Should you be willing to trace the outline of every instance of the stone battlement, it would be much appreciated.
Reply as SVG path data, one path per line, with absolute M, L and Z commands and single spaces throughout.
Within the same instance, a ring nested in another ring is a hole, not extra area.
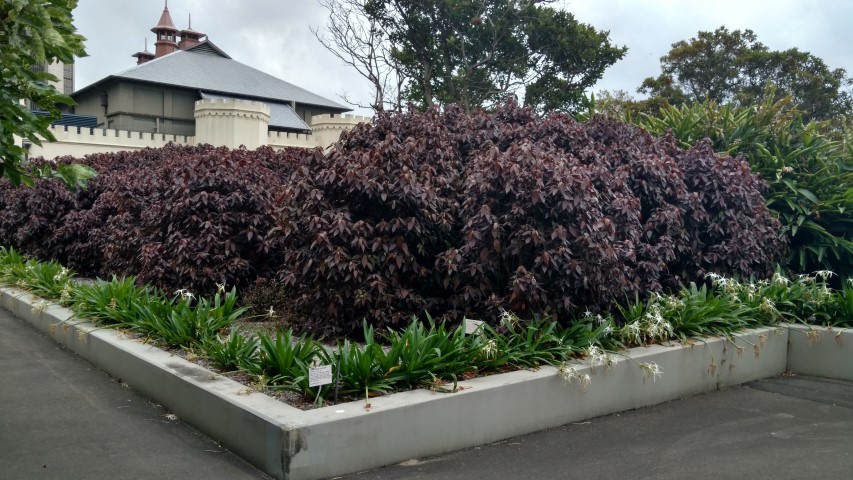
M 88 154 L 135 150 L 147 148 L 161 148 L 170 143 L 185 145 L 194 145 L 198 143 L 208 143 L 235 148 L 242 144 L 252 149 L 265 145 L 275 148 L 295 147 L 302 148 L 327 148 L 338 141 L 342 132 L 350 129 L 359 123 L 372 121 L 371 117 L 352 115 L 318 115 L 311 118 L 312 134 L 266 131 L 269 118 L 269 107 L 262 102 L 228 99 L 205 99 L 196 102 L 196 136 L 190 136 L 110 129 L 71 127 L 58 125 L 50 127 L 50 131 L 56 138 L 56 142 L 43 142 L 43 146 L 31 145 L 28 152 L 31 157 L 41 156 L 48 159 L 69 155 L 80 158 Z

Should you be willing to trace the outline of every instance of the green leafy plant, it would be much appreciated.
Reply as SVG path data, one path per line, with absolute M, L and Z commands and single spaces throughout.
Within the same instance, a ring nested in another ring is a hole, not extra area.
M 196 300 L 187 293 L 177 295 L 172 301 L 159 304 L 150 303 L 141 309 L 139 317 L 129 322 L 130 328 L 141 333 L 152 335 L 169 346 L 189 348 L 202 345 L 210 340 L 215 338 L 225 329 L 233 324 L 245 311 L 247 307 L 236 307 L 237 297 L 235 288 L 224 294 L 217 293 L 212 302 L 203 297 Z
M 41 145 L 42 140 L 53 141 L 54 137 L 49 128 L 52 121 L 60 117 L 60 105 L 73 105 L 71 98 L 57 91 L 51 82 L 58 80 L 53 74 L 33 68 L 34 64 L 48 64 L 56 61 L 73 64 L 75 57 L 85 56 L 84 37 L 76 33 L 72 12 L 77 4 L 76 0 L 23 1 L 18 0 L 0 3 L 0 66 L 0 168 L 0 177 L 6 177 L 13 185 L 32 184 L 35 177 L 42 176 L 59 178 L 72 188 L 79 186 L 94 175 L 94 170 L 84 166 L 53 168 L 44 164 L 42 169 L 32 169 L 26 162 L 26 153 L 23 147 L 17 144 L 15 137 L 25 138 L 37 145 Z M 37 115 L 28 107 L 27 100 L 36 108 L 47 112 L 47 116 Z
M 130 327 L 139 321 L 144 309 L 151 309 L 153 305 L 162 305 L 156 312 L 163 313 L 171 304 L 163 295 L 156 292 L 149 286 L 138 286 L 136 277 L 113 277 L 110 281 L 98 279 L 93 283 L 86 283 L 74 286 L 71 303 L 71 309 L 79 316 L 90 320 L 97 324 L 125 326 Z
M 686 148 L 707 137 L 715 151 L 731 155 L 742 155 L 748 160 L 752 171 L 758 173 L 770 186 L 764 195 L 767 206 L 778 216 L 790 245 L 787 266 L 796 273 L 804 274 L 817 270 L 832 270 L 845 278 L 853 273 L 853 151 L 850 147 L 850 131 L 838 131 L 828 122 L 804 122 L 801 113 L 791 108 L 791 97 L 776 99 L 772 87 L 758 104 L 746 107 L 718 104 L 708 101 L 680 107 L 666 107 L 657 115 L 642 114 L 636 120 L 639 125 L 655 135 L 670 133 Z
M 427 314 L 427 322 L 414 321 L 403 331 L 390 330 L 383 338 L 390 346 L 389 351 L 381 361 L 380 366 L 387 369 L 389 379 L 407 387 L 415 387 L 429 384 L 436 378 L 459 376 L 474 369 L 474 348 L 461 325 L 451 329 L 444 323 L 437 323 Z
M 213 366 L 224 372 L 229 372 L 244 369 L 250 369 L 256 353 L 258 349 L 258 339 L 255 337 L 248 337 L 241 334 L 233 328 L 230 335 L 224 339 L 219 335 L 214 339 L 208 339 L 202 345 L 202 350 L 206 358 L 210 360 Z
M 74 274 L 56 261 L 40 262 L 34 259 L 22 260 L 14 254 L 9 257 L 9 264 L 3 277 L 6 282 L 28 290 L 42 297 L 52 300 L 67 300 L 69 293 L 69 285 Z
M 307 397 L 311 396 L 312 392 L 309 386 L 308 370 L 315 361 L 323 365 L 332 364 L 332 358 L 327 349 L 313 339 L 304 334 L 298 338 L 294 338 L 292 331 L 277 331 L 274 337 L 263 333 L 258 334 L 259 345 L 257 359 L 248 366 L 248 371 L 256 376 L 262 385 L 268 388 L 295 392 Z M 327 386 L 315 388 L 315 396 L 320 397 Z
M 372 342 L 360 346 L 347 340 L 343 344 L 339 344 L 335 356 L 337 360 L 337 369 L 336 374 L 340 381 L 341 394 L 357 394 L 364 392 L 369 396 L 377 394 L 385 394 L 393 388 L 394 382 L 394 377 L 388 377 L 382 369 L 381 362 L 376 360 L 383 355 L 377 354 L 377 350 L 382 350 L 382 346 Z

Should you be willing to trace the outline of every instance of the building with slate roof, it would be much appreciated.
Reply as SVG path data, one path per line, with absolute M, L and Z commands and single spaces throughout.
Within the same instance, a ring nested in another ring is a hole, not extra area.
M 196 132 L 195 110 L 197 101 L 206 99 L 217 100 L 243 100 L 262 103 L 268 105 L 270 117 L 268 128 L 269 132 L 312 133 L 311 120 L 313 116 L 326 115 L 333 118 L 352 109 L 234 60 L 207 38 L 205 34 L 192 30 L 190 23 L 186 29 L 180 30 L 175 26 L 166 4 L 158 23 L 152 30 L 156 35 L 155 52 L 151 53 L 146 49 L 133 55 L 137 60 L 137 66 L 102 79 L 72 94 L 72 98 L 77 102 L 73 114 L 95 116 L 99 128 L 174 135 L 194 136 Z

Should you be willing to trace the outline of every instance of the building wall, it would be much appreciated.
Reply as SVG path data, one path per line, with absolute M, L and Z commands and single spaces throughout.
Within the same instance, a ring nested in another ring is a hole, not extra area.
M 229 125 L 231 129 L 240 129 L 241 132 L 216 132 L 214 125 L 203 142 L 235 148 L 243 144 L 250 148 L 262 145 L 267 145 L 276 149 L 288 147 L 311 148 L 327 148 L 339 140 L 340 134 L 361 122 L 370 121 L 369 117 L 346 115 L 337 115 L 333 117 L 327 114 L 313 117 L 310 124 L 314 133 L 310 135 L 280 132 L 265 132 L 251 122 L 246 122 L 244 118 L 235 119 L 233 115 L 212 115 L 207 117 L 205 121 L 222 122 L 220 126 Z M 56 138 L 56 142 L 43 142 L 42 146 L 33 145 L 29 146 L 29 156 L 34 157 L 40 156 L 49 159 L 68 155 L 81 158 L 88 154 L 113 152 L 151 148 L 160 148 L 171 142 L 183 145 L 194 145 L 200 141 L 196 136 L 191 136 L 111 129 L 90 129 L 60 126 L 54 126 L 50 128 Z M 247 106 L 241 104 L 254 104 L 258 102 L 238 102 L 233 106 L 235 110 L 242 110 Z M 245 139 L 254 136 L 258 138 L 258 145 L 249 145 L 250 141 Z M 264 123 L 261 115 L 256 121 Z M 198 101 L 199 105 L 209 101 Z
M 111 129 L 166 134 L 191 136 L 195 134 L 194 104 L 197 99 L 194 93 L 182 89 L 125 82 L 112 82 L 97 90 L 93 90 L 77 97 L 76 114 L 97 116 L 99 127 Z M 103 104 L 106 99 L 106 108 Z

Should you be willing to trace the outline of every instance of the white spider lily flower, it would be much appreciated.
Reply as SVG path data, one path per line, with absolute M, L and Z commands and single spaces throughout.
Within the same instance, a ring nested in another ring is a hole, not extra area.
M 485 343 L 481 349 L 482 355 L 487 359 L 495 359 L 497 352 L 497 345 L 495 339 L 490 339 Z
M 54 282 L 59 282 L 61 281 L 68 276 L 69 272 L 67 268 L 63 267 L 62 267 L 60 271 L 53 277 Z
M 186 289 L 178 289 L 180 290 L 176 290 L 175 295 L 178 295 L 184 298 L 185 300 L 194 299 L 195 297 L 191 292 Z
M 815 272 L 815 276 L 819 278 L 823 281 L 825 281 L 829 278 L 835 275 L 835 273 L 829 270 L 820 270 Z
M 584 353 L 587 358 L 589 358 L 591 366 L 602 365 L 609 368 L 613 364 L 613 360 L 611 357 L 611 355 L 598 346 L 592 345 L 586 349 Z
M 591 377 L 587 374 L 578 372 L 574 366 L 570 366 L 566 363 L 563 363 L 558 369 L 558 374 L 566 381 L 571 384 L 573 380 L 577 380 L 581 391 L 585 391 L 591 384 Z
M 646 363 L 640 363 L 640 369 L 642 370 L 644 379 L 645 379 L 651 376 L 654 383 L 657 378 L 662 376 L 662 369 L 657 363 L 653 362 L 648 362 Z
M 790 284 L 790 280 L 787 278 L 781 275 L 780 273 L 776 272 L 773 276 L 771 280 L 771 283 L 777 285 L 783 286 L 787 286 Z

